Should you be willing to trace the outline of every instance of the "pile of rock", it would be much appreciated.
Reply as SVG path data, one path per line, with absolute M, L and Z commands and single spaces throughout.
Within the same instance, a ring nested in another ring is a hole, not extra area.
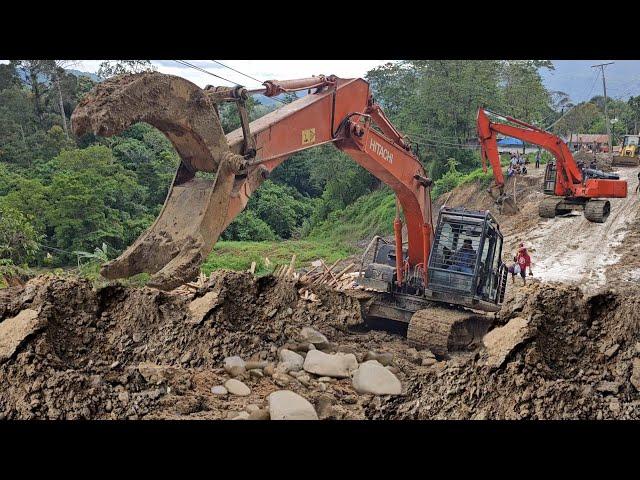
M 368 351 L 365 355 L 347 351 L 348 347 L 332 344 L 324 334 L 310 327 L 303 327 L 294 341 L 288 342 L 275 352 L 277 361 L 257 360 L 244 360 L 238 356 L 225 357 L 223 364 L 224 371 L 230 378 L 221 385 L 211 386 L 211 394 L 249 397 L 253 390 L 244 382 L 253 382 L 280 387 L 278 391 L 271 391 L 262 401 L 269 405 L 262 408 L 253 404 L 243 412 L 229 414 L 235 419 L 301 419 L 308 420 L 335 416 L 334 400 L 330 393 L 323 394 L 342 381 L 340 389 L 346 388 L 359 394 L 382 395 L 399 395 L 403 392 L 401 382 L 395 375 L 398 371 L 394 364 L 393 353 Z M 292 389 L 307 391 L 311 400 L 315 400 L 320 416 L 309 400 Z

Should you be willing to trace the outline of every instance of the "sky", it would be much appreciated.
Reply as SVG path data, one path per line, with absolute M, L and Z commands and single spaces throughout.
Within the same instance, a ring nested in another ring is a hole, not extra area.
M 550 71 L 543 69 L 541 73 L 546 87 L 551 90 L 563 91 L 569 95 L 574 102 L 586 101 L 594 96 L 603 94 L 602 77 L 599 73 L 601 68 L 591 68 L 591 66 L 612 61 L 613 60 L 554 60 L 555 71 Z M 608 97 L 626 99 L 631 95 L 640 95 L 640 61 L 634 60 L 616 60 L 614 64 L 605 67 L 605 74 L 607 89 Z
M 260 80 L 275 79 L 279 80 L 301 78 L 321 74 L 333 74 L 345 78 L 362 77 L 371 69 L 389 62 L 389 60 L 218 60 L 229 66 Z M 555 71 L 542 69 L 541 73 L 546 87 L 552 90 L 562 91 L 568 94 L 574 102 L 580 102 L 602 93 L 602 79 L 597 70 L 590 66 L 610 60 L 554 60 Z M 219 85 L 241 84 L 251 89 L 261 87 L 259 83 L 209 60 L 186 60 L 191 63 L 232 81 L 228 83 L 207 74 L 169 60 L 151 60 L 159 71 L 183 77 L 202 87 L 210 84 Z M 640 61 L 630 60 L 619 60 L 605 68 L 608 96 L 625 99 L 632 95 L 640 95 Z M 81 60 L 75 68 L 82 71 L 96 73 L 102 60 Z M 8 62 L 0 60 L 0 64 Z
M 275 79 L 279 80 L 303 78 L 321 74 L 329 75 L 334 74 L 340 77 L 347 78 L 362 77 L 371 69 L 388 62 L 388 60 L 224 60 L 218 60 L 228 66 L 261 80 Z M 232 85 L 219 79 L 189 67 L 181 65 L 171 60 L 152 60 L 158 71 L 183 77 L 202 87 L 209 85 Z M 192 60 L 185 60 L 188 62 L 225 78 L 236 84 L 240 84 L 248 88 L 260 88 L 261 84 L 212 61 Z M 95 61 L 83 60 L 76 68 L 83 71 L 94 72 L 98 70 L 101 60 Z

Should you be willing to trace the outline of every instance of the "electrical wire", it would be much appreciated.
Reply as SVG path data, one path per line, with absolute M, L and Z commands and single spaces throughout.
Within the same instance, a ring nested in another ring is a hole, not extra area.
M 214 62 L 222 66 L 240 74 L 257 82 L 261 84 L 261 86 L 264 82 L 250 75 L 244 73 L 236 69 L 222 63 L 222 62 L 215 60 L 211 60 Z
M 596 72 L 595 78 L 587 95 L 582 97 L 587 98 L 587 100 L 580 103 L 576 104 L 564 113 L 561 117 L 556 120 L 551 124 L 542 130 L 548 131 L 554 126 L 561 120 L 577 107 L 584 104 L 589 103 L 589 97 L 593 91 L 601 72 L 598 69 Z
M 237 83 L 208 71 L 208 70 L 202 68 L 185 61 L 181 60 L 172 60 L 175 62 L 194 69 L 202 72 L 212 76 L 223 80 L 232 84 L 237 85 Z

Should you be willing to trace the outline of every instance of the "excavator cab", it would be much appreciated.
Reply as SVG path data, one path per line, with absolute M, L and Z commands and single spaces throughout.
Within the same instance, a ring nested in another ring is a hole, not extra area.
M 426 302 L 439 301 L 484 311 L 498 311 L 503 300 L 507 276 L 506 266 L 501 262 L 503 237 L 495 218 L 487 211 L 474 211 L 461 208 L 443 207 L 440 212 L 428 264 L 428 282 L 425 287 L 419 266 L 409 270 L 402 285 L 397 285 L 395 246 L 376 236 L 370 247 L 374 247 L 372 254 L 365 250 L 365 256 L 371 255 L 372 260 L 366 267 L 358 282 L 366 288 L 392 294 L 399 298 L 410 295 L 415 299 L 410 302 L 416 305 L 416 296 Z M 406 260 L 406 251 L 403 250 L 403 260 Z
M 461 208 L 443 207 L 440 212 L 428 268 L 429 281 L 425 294 L 434 299 L 447 300 L 452 303 L 482 310 L 497 311 L 503 299 L 506 282 L 506 270 L 501 260 L 503 240 L 502 234 L 496 221 L 488 211 L 472 211 Z
M 407 338 L 410 345 L 419 349 L 428 349 L 439 358 L 448 356 L 450 352 L 464 350 L 478 343 L 493 323 L 492 317 L 482 312 L 498 312 L 504 299 L 508 271 L 502 260 L 503 237 L 495 218 L 487 211 L 473 211 L 462 208 L 443 207 L 440 211 L 428 264 L 428 283 L 424 285 L 420 264 L 405 272 L 403 285 L 397 284 L 395 246 L 379 237 L 375 238 L 362 256 L 373 259 L 357 282 L 368 290 L 373 290 L 377 292 L 365 306 L 363 313 L 369 324 L 374 325 L 392 320 L 407 325 Z M 407 259 L 403 248 L 403 260 Z

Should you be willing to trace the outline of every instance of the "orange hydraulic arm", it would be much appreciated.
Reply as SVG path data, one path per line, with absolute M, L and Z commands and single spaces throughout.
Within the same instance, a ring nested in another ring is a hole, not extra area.
M 568 147 L 559 137 L 534 126 L 508 116 L 497 115 L 484 109 L 480 108 L 477 117 L 477 127 L 478 135 L 481 145 L 481 155 L 484 169 L 486 172 L 486 159 L 490 161 L 493 169 L 496 185 L 501 191 L 504 186 L 504 179 L 501 168 L 496 139 L 497 133 L 520 139 L 529 143 L 538 145 L 553 154 L 556 160 L 556 181 L 555 192 L 556 196 L 590 198 L 624 198 L 627 194 L 627 183 L 623 180 L 600 179 L 590 178 L 585 180 Z M 499 123 L 492 123 L 488 116 L 487 112 L 521 126 L 520 127 Z
M 397 281 L 403 283 L 403 272 L 409 267 L 423 267 L 424 284 L 433 234 L 430 193 L 431 181 L 401 133 L 390 123 L 372 97 L 367 82 L 362 79 L 342 79 L 332 76 L 282 81 L 270 80 L 258 91 L 248 91 L 243 87 L 207 87 L 203 89 L 180 77 L 153 72 L 144 73 L 118 76 L 99 84 L 76 108 L 72 117 L 72 128 L 78 136 L 88 132 L 103 136 L 115 135 L 139 120 L 153 125 L 165 134 L 179 154 L 181 161 L 160 214 L 154 223 L 120 256 L 102 267 L 101 272 L 106 278 L 119 278 L 145 272 L 153 274 L 149 285 L 170 290 L 194 277 L 202 260 L 208 255 L 223 231 L 246 206 L 251 195 L 276 167 L 296 152 L 330 143 L 348 154 L 359 164 L 393 189 L 399 205 L 394 225 L 397 247 Z M 308 94 L 250 123 L 245 101 L 252 92 L 270 96 L 307 89 Z M 219 120 L 218 106 L 224 102 L 236 102 L 242 127 L 225 135 Z M 404 212 L 408 234 L 408 260 L 403 259 L 400 209 Z M 200 171 L 214 175 L 196 175 Z
M 319 88 L 316 92 L 284 106 L 250 123 L 250 130 L 256 150 L 255 158 L 249 161 L 246 178 L 254 181 L 240 179 L 228 210 L 226 224 L 230 223 L 244 207 L 250 195 L 266 176 L 293 153 L 327 143 L 331 143 L 348 154 L 360 165 L 393 189 L 402 208 L 407 223 L 408 241 L 408 261 L 411 266 L 423 264 L 425 273 L 433 235 L 430 192 L 431 180 L 403 137 L 388 120 L 371 96 L 368 83 L 362 79 L 341 79 L 331 76 L 281 82 L 275 81 L 265 82 L 264 94 L 270 96 L 286 91 L 305 90 L 311 88 Z M 231 151 L 239 154 L 244 141 L 242 129 L 227 134 L 227 138 Z M 402 238 L 397 239 L 398 282 L 402 283 L 403 260 L 401 252 Z M 394 227 L 397 238 L 401 227 L 397 218 Z

